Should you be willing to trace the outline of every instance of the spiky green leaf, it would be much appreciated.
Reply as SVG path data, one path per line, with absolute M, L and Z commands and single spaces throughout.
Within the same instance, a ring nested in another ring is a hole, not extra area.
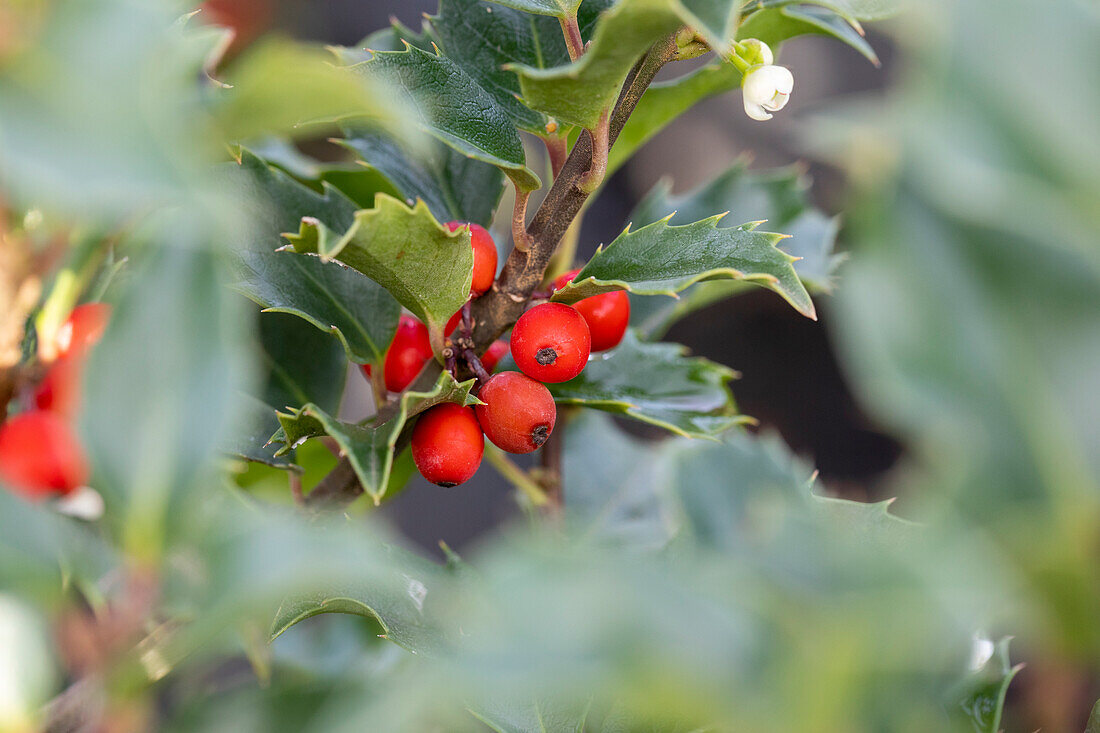
M 776 247 L 785 235 L 758 231 L 755 223 L 725 228 L 718 227 L 723 214 L 682 226 L 670 226 L 669 217 L 634 231 L 628 228 L 608 246 L 600 248 L 572 282 L 554 294 L 554 301 L 570 303 L 604 292 L 623 290 L 642 295 L 662 295 L 673 296 L 697 282 L 718 279 L 731 279 L 751 282 L 775 291 L 806 317 L 816 318 L 814 307 L 792 264 L 796 259 Z
M 448 372 L 442 372 L 433 389 L 427 392 L 407 391 L 401 394 L 396 413 L 384 422 L 361 425 L 340 421 L 315 405 L 309 404 L 300 409 L 278 415 L 285 443 L 282 452 L 289 450 L 310 438 L 327 435 L 335 440 L 348 458 L 365 491 L 377 505 L 386 495 L 397 443 L 410 418 L 438 404 L 449 402 L 465 405 L 480 404 L 470 393 L 475 380 L 458 383 Z
M 422 200 L 412 207 L 387 195 L 378 195 L 375 208 L 357 212 L 351 225 L 345 230 L 333 231 L 323 222 L 314 218 L 303 218 L 298 233 L 286 235 L 291 247 L 298 253 L 317 255 L 324 261 L 335 260 L 361 273 L 386 288 L 398 301 L 426 324 L 437 352 L 442 348 L 443 327 L 449 318 L 460 309 L 469 297 L 473 268 L 473 253 L 468 230 L 462 229 L 452 232 L 437 222 Z

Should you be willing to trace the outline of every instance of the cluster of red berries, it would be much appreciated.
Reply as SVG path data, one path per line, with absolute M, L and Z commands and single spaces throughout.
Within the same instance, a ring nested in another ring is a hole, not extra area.
M 628 326 L 630 309 L 627 293 L 619 291 L 586 298 L 573 306 L 545 302 L 525 312 L 513 327 L 510 346 L 501 340 L 494 343 L 480 360 L 486 376 L 509 347 L 520 372 L 506 371 L 481 380 L 477 396 L 484 404 L 472 408 L 450 403 L 435 406 L 419 416 L 411 438 L 412 456 L 419 471 L 427 480 L 447 488 L 468 481 L 478 470 L 483 454 L 485 436 L 501 450 L 518 454 L 530 453 L 543 445 L 552 433 L 556 419 L 556 403 L 544 383 L 566 382 L 582 373 L 591 352 L 618 346 Z M 425 326 L 410 318 L 401 323 L 408 335 L 401 338 L 401 327 L 386 357 L 386 383 L 390 390 L 390 361 L 416 363 L 397 378 L 398 368 L 394 366 L 394 384 L 408 385 L 432 355 Z M 491 288 L 496 268 L 496 249 L 486 230 L 471 224 L 475 253 L 473 298 Z M 564 287 L 580 270 L 575 270 L 559 277 L 554 284 L 555 290 Z M 460 312 L 446 325 L 449 336 L 459 323 Z M 398 347 L 404 352 L 400 357 L 393 353 Z
M 25 497 L 37 500 L 53 495 L 65 496 L 88 481 L 90 468 L 84 452 L 70 424 L 79 407 L 81 374 L 86 356 L 105 331 L 110 315 L 110 307 L 100 302 L 76 306 L 59 330 L 52 348 L 41 349 L 54 357 L 33 393 L 33 406 L 0 424 L 0 481 Z

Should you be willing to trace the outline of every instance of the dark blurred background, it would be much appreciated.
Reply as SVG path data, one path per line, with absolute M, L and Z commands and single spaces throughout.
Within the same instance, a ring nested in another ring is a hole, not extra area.
M 816 296 L 820 321 L 805 320 L 771 292 L 760 290 L 716 304 L 675 325 L 665 339 L 686 344 L 694 353 L 728 365 L 743 374 L 733 387 L 742 411 L 760 420 L 760 429 L 778 431 L 794 450 L 818 467 L 825 490 L 852 499 L 881 499 L 882 479 L 899 458 L 903 448 L 869 419 L 854 401 L 830 345 L 830 298 Z M 883 63 L 878 69 L 849 47 L 831 40 L 812 36 L 797 39 L 783 48 L 782 63 L 793 70 L 798 84 L 788 107 L 765 125 L 746 118 L 739 93 L 706 100 L 659 135 L 613 177 L 584 220 L 580 257 L 618 236 L 634 204 L 661 178 L 670 177 L 676 193 L 689 190 L 725 170 L 741 154 L 752 155 L 753 167 L 765 168 L 805 161 L 813 180 L 812 197 L 830 215 L 842 210 L 846 192 L 837 172 L 800 154 L 798 131 L 800 120 L 847 94 L 881 95 L 889 88 L 894 73 L 892 48 L 887 38 L 872 34 L 868 37 Z M 435 553 L 439 539 L 459 549 L 518 511 L 509 486 L 486 466 L 473 481 L 458 490 L 440 489 L 418 478 L 384 509 L 411 539 Z M 256 31 L 270 27 L 298 37 L 351 46 L 370 32 L 387 25 L 391 16 L 416 29 L 423 14 L 435 11 L 438 0 L 231 0 L 219 4 L 253 21 Z M 356 371 L 350 374 L 350 399 L 368 400 L 366 385 Z

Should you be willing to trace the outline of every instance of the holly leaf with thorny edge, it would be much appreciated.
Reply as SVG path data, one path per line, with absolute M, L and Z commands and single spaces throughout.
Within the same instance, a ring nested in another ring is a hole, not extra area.
M 603 113 L 612 107 L 629 72 L 639 57 L 657 41 L 684 26 L 695 28 L 719 53 L 728 48 L 728 40 L 732 35 L 732 19 L 736 16 L 737 4 L 734 0 L 698 0 L 692 3 L 675 0 L 622 0 L 600 18 L 586 52 L 574 63 L 549 69 L 542 69 L 516 64 L 510 66 L 519 76 L 522 97 L 528 105 L 563 122 L 592 130 L 596 128 Z
M 557 403 L 584 406 L 621 414 L 664 428 L 684 437 L 711 438 L 735 425 L 749 423 L 752 419 L 739 414 L 727 384 L 737 373 L 706 359 L 685 357 L 686 348 L 678 344 L 641 342 L 633 332 L 628 332 L 618 347 L 593 359 L 581 374 L 567 382 L 547 385 Z
M 247 195 L 241 198 L 251 204 L 249 219 L 255 223 L 244 247 L 233 249 L 233 270 L 238 278 L 232 287 L 261 306 L 267 312 L 289 313 L 306 320 L 317 328 L 336 337 L 343 346 L 349 359 L 358 363 L 380 363 L 395 330 L 401 307 L 382 287 L 335 263 L 277 252 L 283 233 L 298 227 L 303 218 L 309 217 L 339 232 L 353 226 L 357 205 L 327 183 L 320 184 L 320 193 L 298 182 L 280 170 L 272 168 L 250 152 L 242 149 L 232 184 Z
M 280 453 L 290 450 L 308 439 L 327 435 L 335 440 L 347 457 L 364 490 L 377 506 L 384 498 L 393 463 L 395 450 L 402 432 L 411 418 L 435 405 L 448 402 L 464 405 L 481 404 L 470 392 L 475 383 L 473 379 L 458 384 L 448 372 L 442 372 L 432 390 L 425 392 L 407 391 L 402 394 L 396 406 L 396 414 L 382 422 L 361 425 L 339 421 L 315 405 L 309 404 L 300 409 L 278 415 L 285 444 Z
M 775 247 L 786 235 L 756 231 L 757 222 L 721 229 L 718 225 L 724 215 L 718 215 L 684 226 L 670 226 L 668 217 L 635 231 L 628 228 L 607 247 L 601 247 L 571 283 L 554 293 L 553 301 L 571 303 L 605 292 L 624 290 L 642 295 L 664 295 L 673 296 L 697 282 L 718 279 L 732 279 L 753 282 L 776 292 L 806 317 L 817 319 L 814 305 L 792 265 L 797 259 Z
M 324 261 L 335 260 L 361 273 L 381 285 L 403 305 L 427 325 L 434 349 L 437 353 L 442 349 L 444 324 L 469 298 L 473 267 L 473 253 L 468 230 L 462 229 L 452 232 L 437 222 L 423 201 L 417 201 L 414 207 L 384 194 L 378 194 L 375 208 L 357 212 L 351 225 L 346 231 L 334 232 L 318 219 L 306 218 L 301 221 L 299 233 L 285 235 L 291 248 L 298 253 L 318 255 Z
M 401 93 L 416 113 L 411 121 L 425 132 L 469 157 L 497 166 L 508 176 L 520 191 L 530 191 L 540 187 L 541 181 L 526 165 L 522 142 L 512 120 L 491 95 L 453 61 L 440 54 L 432 54 L 410 45 L 403 52 L 376 52 L 371 59 L 344 68 L 371 81 L 382 81 Z

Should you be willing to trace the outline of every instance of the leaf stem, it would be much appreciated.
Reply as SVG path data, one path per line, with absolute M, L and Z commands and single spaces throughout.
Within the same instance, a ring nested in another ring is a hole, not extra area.
M 576 62 L 584 53 L 584 43 L 576 14 L 573 14 L 567 17 L 559 19 L 561 25 L 567 48 L 571 61 Z
M 531 478 L 529 474 L 513 462 L 502 450 L 491 444 L 487 444 L 484 455 L 499 473 L 522 493 L 533 505 L 541 507 L 549 505 L 550 501 L 541 487 Z
M 550 136 L 546 137 L 540 137 L 546 147 L 551 167 L 552 178 L 557 178 L 563 166 L 568 155 L 568 140 L 566 136 Z

